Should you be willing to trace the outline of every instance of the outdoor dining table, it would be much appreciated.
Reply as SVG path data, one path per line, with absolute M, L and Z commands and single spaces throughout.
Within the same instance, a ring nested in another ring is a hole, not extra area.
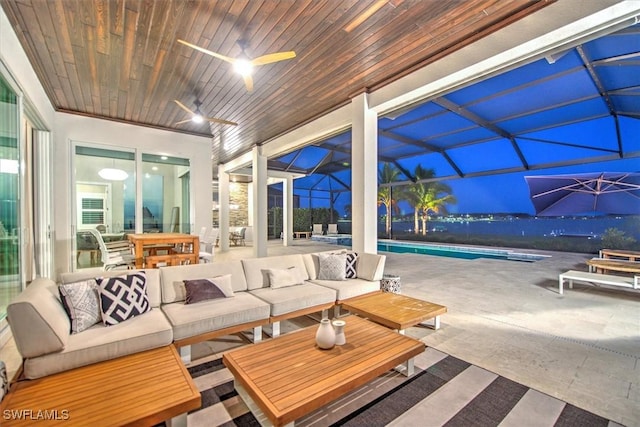
M 158 246 L 176 249 L 169 249 L 169 254 L 162 256 L 167 265 L 175 265 L 183 263 L 197 264 L 199 256 L 199 237 L 195 235 L 180 233 L 138 233 L 134 234 L 127 234 L 128 240 L 133 244 L 135 258 L 136 268 L 143 268 L 145 261 L 153 264 L 153 254 L 145 258 L 144 252 L 151 247 Z

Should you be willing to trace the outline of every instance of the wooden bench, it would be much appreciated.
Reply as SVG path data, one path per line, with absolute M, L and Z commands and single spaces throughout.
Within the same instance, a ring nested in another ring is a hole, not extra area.
M 640 261 L 640 251 L 623 250 L 613 249 L 603 249 L 599 251 L 600 258 L 606 258 L 604 259 L 614 258 L 612 259 L 620 258 L 625 259 L 629 261 Z
M 563 294 L 563 289 L 564 281 L 567 280 L 570 288 L 572 288 L 574 280 L 605 285 L 625 287 L 635 289 L 640 289 L 640 276 L 630 277 L 611 275 L 589 272 L 571 270 L 559 275 L 559 294 Z
M 600 272 L 605 273 L 608 271 L 619 271 L 623 272 L 640 274 L 640 262 L 606 258 L 593 258 L 586 261 L 590 272 Z

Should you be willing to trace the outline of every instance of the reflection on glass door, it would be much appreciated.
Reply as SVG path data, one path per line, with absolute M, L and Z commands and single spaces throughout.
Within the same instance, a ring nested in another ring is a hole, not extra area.
M 21 225 L 19 202 L 20 180 L 19 167 L 20 161 L 19 124 L 19 112 L 18 97 L 4 78 L 0 74 L 0 321 L 6 317 L 6 308 L 8 304 L 21 290 L 20 250 L 21 244 Z
M 104 241 L 126 239 L 125 232 L 135 232 L 136 215 L 135 206 L 135 154 L 131 152 L 77 145 L 75 149 L 75 195 L 76 205 L 75 222 L 76 226 L 75 247 L 75 258 L 76 268 L 98 267 L 102 265 L 100 248 L 95 236 L 86 230 L 97 230 Z
M 188 159 L 148 154 L 142 154 L 143 186 L 142 184 L 143 226 L 143 232 L 171 232 L 190 233 L 189 192 L 189 163 Z

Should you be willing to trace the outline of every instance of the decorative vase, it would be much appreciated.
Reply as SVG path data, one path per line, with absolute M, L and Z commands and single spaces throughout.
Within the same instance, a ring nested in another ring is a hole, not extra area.
M 321 349 L 330 349 L 334 347 L 336 337 L 334 329 L 329 319 L 322 319 L 319 327 L 316 333 L 316 340 L 317 346 Z
M 344 327 L 346 323 L 345 321 L 341 320 L 334 320 L 332 323 L 334 328 L 335 336 L 335 345 L 342 345 L 346 344 L 346 339 L 344 331 Z

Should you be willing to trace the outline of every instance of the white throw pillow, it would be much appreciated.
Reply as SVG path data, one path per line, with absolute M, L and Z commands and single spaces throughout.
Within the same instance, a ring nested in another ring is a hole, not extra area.
M 269 279 L 269 284 L 272 289 L 276 289 L 291 286 L 302 284 L 304 281 L 304 277 L 302 273 L 298 267 L 293 266 L 286 269 L 267 269 L 266 273 Z
M 328 280 L 341 281 L 346 280 L 346 253 L 333 254 L 318 253 L 319 263 L 318 280 Z

